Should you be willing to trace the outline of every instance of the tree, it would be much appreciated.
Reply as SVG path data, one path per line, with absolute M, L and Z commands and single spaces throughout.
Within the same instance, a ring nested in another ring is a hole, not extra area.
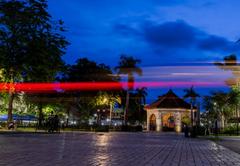
M 224 128 L 226 114 L 228 110 L 227 108 L 228 104 L 228 94 L 224 92 L 220 91 L 216 92 L 213 92 L 212 95 L 212 101 L 216 110 L 215 112 L 216 114 L 216 123 L 219 119 L 221 120 L 222 128 Z
M 124 120 L 125 126 L 127 121 L 127 116 L 129 104 L 129 91 L 133 90 L 134 86 L 134 74 L 142 75 L 142 70 L 138 65 L 141 61 L 138 59 L 133 58 L 135 57 L 125 55 L 121 55 L 120 58 L 120 60 L 117 67 L 115 67 L 115 71 L 116 70 L 118 75 L 122 74 L 127 75 L 128 79 L 127 77 L 128 86 L 126 98 L 126 104 L 124 114 Z
M 0 68 L 4 68 L 4 76 L 8 82 L 16 83 L 17 82 L 50 82 L 54 80 L 57 72 L 62 69 L 63 62 L 61 57 L 64 53 L 66 46 L 68 43 L 64 37 L 60 33 L 64 31 L 63 25 L 63 21 L 53 22 L 47 10 L 47 0 L 2 0 L 0 3 Z M 14 89 L 9 91 L 8 122 L 12 121 L 12 105 L 15 93 Z
M 67 69 L 65 73 L 63 78 L 60 80 L 63 82 L 67 81 L 68 82 L 118 82 L 118 77 L 113 76 L 113 74 L 109 66 L 108 66 L 104 64 L 99 64 L 86 58 L 81 58 L 77 60 L 75 64 L 67 66 Z M 88 119 L 94 111 L 94 109 L 100 104 L 97 104 L 96 99 L 104 93 L 108 96 L 113 96 L 117 95 L 116 91 L 104 91 L 98 90 L 96 91 L 84 91 L 78 92 L 80 91 L 70 92 L 65 92 L 66 95 L 71 96 L 72 96 L 72 101 L 73 102 L 69 101 L 69 105 L 75 105 L 81 113 L 81 118 L 86 119 Z
M 140 105 L 144 104 L 145 106 L 146 103 L 147 89 L 146 87 L 141 87 L 143 88 L 137 88 L 136 90 L 136 94 L 138 102 Z
M 218 121 L 221 120 L 222 128 L 224 129 L 226 122 L 226 121 L 231 113 L 230 102 L 231 100 L 229 94 L 221 91 L 217 91 L 215 92 L 211 92 L 211 95 L 209 96 L 205 96 L 203 102 L 203 106 L 207 112 L 206 111 L 207 115 L 206 114 L 205 118 L 207 117 L 209 122 L 210 121 L 211 121 L 213 125 L 215 122 L 216 133 L 218 129 Z
M 233 111 L 236 117 L 237 130 L 237 134 L 239 134 L 239 121 L 238 112 L 240 97 L 240 93 L 239 88 L 232 88 L 230 92 L 228 94 L 229 98 L 228 99 L 228 105 L 234 110 L 236 111 Z
M 137 88 L 136 91 L 135 97 L 136 95 L 135 101 L 138 106 L 138 120 L 141 121 L 142 121 L 144 116 L 142 117 L 141 115 L 146 112 L 143 110 L 143 105 L 147 104 L 146 103 L 147 89 L 146 87 L 141 87 L 143 88 Z
M 187 89 L 184 90 L 185 93 L 184 98 L 190 98 L 191 108 L 191 125 L 193 128 L 193 107 L 196 101 L 196 98 L 201 96 L 195 92 L 193 88 L 193 85 L 191 88 Z
M 76 61 L 76 64 L 70 65 L 67 68 L 66 74 L 65 78 L 62 79 L 62 81 L 69 81 L 76 82 L 80 81 L 89 82 L 101 82 L 105 81 L 106 82 L 111 81 L 109 82 L 114 82 L 118 81 L 118 77 L 113 77 L 113 74 L 109 66 L 108 66 L 104 64 L 97 64 L 97 63 L 86 58 L 81 58 Z
M 115 104 L 121 104 L 120 96 L 118 94 L 114 93 L 112 93 L 100 91 L 95 97 L 93 101 L 92 100 L 93 104 L 92 105 L 96 107 L 96 109 L 102 108 L 107 109 L 109 108 L 109 116 L 110 124 L 111 126 L 112 118 L 112 112 Z

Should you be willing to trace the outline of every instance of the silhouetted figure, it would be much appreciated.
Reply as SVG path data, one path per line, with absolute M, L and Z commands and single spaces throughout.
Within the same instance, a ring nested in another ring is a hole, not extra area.
M 53 112 L 51 112 L 51 114 L 48 118 L 47 122 L 48 132 L 53 133 L 54 129 L 54 119 Z
M 10 122 L 8 125 L 8 129 L 10 130 L 11 128 L 13 131 L 14 127 L 14 122 Z
M 57 133 L 59 130 L 59 120 L 58 115 L 55 115 L 53 119 L 53 124 L 54 126 L 53 131 L 54 129 Z
M 215 120 L 215 135 L 218 135 L 218 122 L 219 121 Z
M 189 137 L 189 129 L 188 125 L 185 125 L 184 131 L 185 137 Z

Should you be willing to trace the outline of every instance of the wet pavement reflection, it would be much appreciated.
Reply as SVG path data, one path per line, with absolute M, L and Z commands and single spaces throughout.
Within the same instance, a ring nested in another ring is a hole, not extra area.
M 106 133 L 91 133 L 69 132 L 68 133 L 54 134 L 4 134 L 0 135 L 0 165 L 8 166 L 15 165 L 25 166 L 32 165 L 50 166 L 57 165 L 65 165 L 69 166 L 74 165 L 78 165 L 82 166 L 87 165 L 100 165 L 104 166 L 109 165 L 135 165 L 139 166 L 144 165 L 216 165 L 240 165 L 240 155 L 210 141 L 198 139 L 186 139 L 181 135 L 177 135 L 174 133 Z

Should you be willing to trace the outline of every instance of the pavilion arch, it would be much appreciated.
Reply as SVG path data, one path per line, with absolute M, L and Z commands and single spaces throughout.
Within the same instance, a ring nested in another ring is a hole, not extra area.
M 159 96 L 157 100 L 150 104 L 145 106 L 144 108 L 147 112 L 147 129 L 148 131 L 152 130 L 156 131 L 160 131 L 164 128 L 162 127 L 167 127 L 177 132 L 181 132 L 182 126 L 182 117 L 184 118 L 185 116 L 190 118 L 191 116 L 191 104 L 188 103 L 181 98 L 179 97 L 170 89 L 167 93 L 161 96 Z M 196 123 L 197 117 L 193 117 L 193 123 L 197 124 Z M 193 106 L 193 113 L 197 112 L 197 108 Z
M 156 121 L 156 116 L 154 113 L 150 115 L 149 120 L 149 130 L 152 131 L 156 131 L 157 124 Z

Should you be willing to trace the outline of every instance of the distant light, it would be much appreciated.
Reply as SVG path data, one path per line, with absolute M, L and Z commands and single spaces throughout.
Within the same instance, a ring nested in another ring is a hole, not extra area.
M 103 103 L 107 103 L 108 99 L 105 97 L 104 96 Z

